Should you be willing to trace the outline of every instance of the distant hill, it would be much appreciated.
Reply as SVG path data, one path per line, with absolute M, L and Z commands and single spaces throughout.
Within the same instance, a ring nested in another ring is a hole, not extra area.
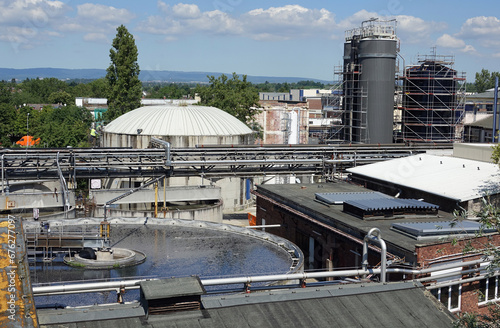
M 10 81 L 11 79 L 15 79 L 21 81 L 27 78 L 49 78 L 51 77 L 63 80 L 96 79 L 104 77 L 107 72 L 103 69 L 71 69 L 49 68 L 38 68 L 20 69 L 0 68 L 0 80 Z M 186 83 L 190 82 L 197 83 L 208 83 L 207 75 L 220 76 L 221 72 L 194 72 L 172 71 L 161 71 L 143 70 L 140 74 L 141 81 L 169 82 Z M 271 83 L 282 83 L 287 82 L 289 83 L 310 80 L 327 84 L 329 81 L 315 79 L 302 77 L 282 77 L 260 76 L 252 76 L 248 75 L 247 80 L 253 83 L 263 83 L 267 81 Z M 227 76 L 232 74 L 225 73 Z

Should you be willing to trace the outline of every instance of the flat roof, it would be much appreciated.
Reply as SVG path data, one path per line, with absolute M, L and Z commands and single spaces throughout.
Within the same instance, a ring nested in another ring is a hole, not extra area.
M 323 223 L 347 233 L 357 238 L 362 239 L 365 237 L 369 230 L 375 227 L 380 229 L 381 236 L 388 245 L 388 251 L 396 255 L 403 256 L 407 256 L 407 260 L 413 259 L 416 246 L 445 241 L 442 236 L 437 237 L 433 240 L 420 241 L 392 229 L 391 224 L 397 222 L 426 222 L 447 221 L 451 222 L 454 218 L 452 214 L 440 211 L 438 212 L 438 216 L 403 216 L 395 217 L 390 220 L 364 220 L 343 211 L 343 205 L 330 205 L 316 200 L 315 193 L 354 192 L 362 192 L 368 190 L 358 185 L 340 182 L 341 183 L 307 184 L 269 185 L 257 185 L 257 198 L 260 195 L 270 198 L 293 209 L 301 212 Z
M 456 200 L 460 202 L 480 198 L 489 195 L 500 193 L 500 169 L 496 164 L 453 157 L 421 154 L 347 169 L 349 173 L 356 175 L 375 179 L 418 190 Z

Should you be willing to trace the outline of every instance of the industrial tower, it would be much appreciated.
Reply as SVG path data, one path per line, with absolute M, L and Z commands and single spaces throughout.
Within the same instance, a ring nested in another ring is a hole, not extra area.
M 349 143 L 393 143 L 393 120 L 396 60 L 398 49 L 398 41 L 396 35 L 396 20 L 384 21 L 375 18 L 363 22 L 360 28 L 348 30 L 345 35 L 343 66 L 341 71 L 343 96 L 342 107 L 342 126 L 338 128 L 340 138 Z
M 434 54 L 419 57 L 418 64 L 406 67 L 402 79 L 403 83 L 402 108 L 402 137 L 404 142 L 454 142 L 462 140 L 462 119 L 464 114 L 465 100 L 465 74 L 458 72 L 452 68 L 454 63 L 453 56 L 440 56 Z

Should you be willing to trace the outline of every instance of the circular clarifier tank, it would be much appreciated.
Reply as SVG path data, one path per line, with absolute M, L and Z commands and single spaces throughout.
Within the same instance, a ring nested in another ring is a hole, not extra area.
M 65 253 L 57 254 L 51 263 L 37 261 L 35 266 L 31 267 L 32 284 L 61 283 L 80 280 L 105 281 L 144 277 L 178 277 L 196 275 L 202 279 L 226 277 L 294 273 L 302 270 L 303 256 L 299 248 L 285 239 L 263 232 L 241 227 L 200 221 L 190 221 L 166 219 L 113 219 L 109 220 L 111 227 L 110 247 L 116 249 L 131 250 L 145 255 L 145 262 L 132 266 L 95 269 L 90 267 L 68 266 L 64 264 Z M 116 302 L 116 293 L 95 293 L 89 294 L 41 297 L 35 299 L 37 305 L 59 303 L 73 305 Z M 85 219 L 81 220 L 50 221 L 51 234 L 81 227 L 86 230 L 90 227 L 99 225 L 101 219 Z M 134 300 L 133 292 L 126 292 L 126 301 Z

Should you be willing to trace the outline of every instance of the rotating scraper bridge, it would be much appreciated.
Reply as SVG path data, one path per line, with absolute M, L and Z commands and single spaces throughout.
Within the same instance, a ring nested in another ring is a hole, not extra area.
M 297 145 L 263 146 L 205 146 L 194 148 L 170 148 L 168 144 L 158 141 L 156 145 L 162 147 L 145 149 L 111 148 L 79 149 L 75 148 L 51 149 L 44 148 L 24 149 L 0 149 L 2 191 L 8 188 L 8 180 L 60 179 L 64 181 L 74 181 L 78 178 L 106 178 L 119 177 L 123 178 L 144 177 L 178 177 L 201 176 L 206 178 L 235 176 L 248 177 L 263 175 L 292 174 L 315 174 L 327 179 L 349 167 L 407 156 L 424 152 L 430 149 L 450 149 L 452 144 L 426 144 L 409 146 L 401 145 L 373 145 L 301 146 Z

